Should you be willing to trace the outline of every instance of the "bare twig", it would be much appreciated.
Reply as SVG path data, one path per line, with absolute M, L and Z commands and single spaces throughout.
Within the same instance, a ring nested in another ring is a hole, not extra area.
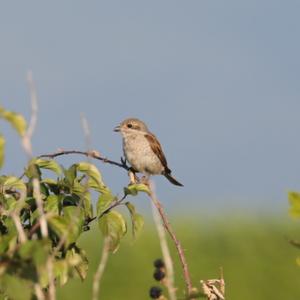
M 32 73 L 30 70 L 27 75 L 27 79 L 29 87 L 30 92 L 31 106 L 31 115 L 28 127 L 22 139 L 22 144 L 23 148 L 29 159 L 33 157 L 32 146 L 31 140 L 36 127 L 37 121 L 37 115 L 38 109 L 36 88 L 33 79 Z M 33 196 L 34 196 L 39 214 L 39 220 L 41 232 L 43 238 L 48 238 L 48 233 L 47 220 L 44 212 L 42 196 L 40 190 L 40 183 L 38 178 L 33 178 Z M 47 260 L 46 266 L 48 274 L 49 280 L 49 285 L 48 294 L 49 300 L 55 300 L 56 298 L 55 280 L 53 272 L 53 261 L 52 256 L 49 256 Z M 46 299 L 42 289 L 41 285 L 35 284 L 35 292 L 38 299 Z
M 126 198 L 127 196 L 125 193 L 124 196 L 122 198 L 114 200 L 110 205 L 110 206 L 103 211 L 98 218 L 100 218 L 104 216 L 106 214 L 113 208 L 118 206 L 121 205 Z
M 150 197 L 153 203 L 158 211 L 163 222 L 163 224 L 165 228 L 174 242 L 176 248 L 179 256 L 183 271 L 184 278 L 188 294 L 189 295 L 193 294 L 193 290 L 192 283 L 189 271 L 184 252 L 180 242 L 177 238 L 170 224 L 162 206 L 159 200 L 158 201 L 150 186 Z
M 47 238 L 48 237 L 48 233 L 47 220 L 44 211 L 43 206 L 43 202 L 40 190 L 40 183 L 38 179 L 36 178 L 34 178 L 32 184 L 33 182 L 33 193 L 37 206 L 40 217 L 39 219 L 40 224 L 41 232 L 43 238 Z
M 207 299 L 208 300 L 225 300 L 225 283 L 223 275 L 223 271 L 221 267 L 220 272 L 220 279 L 201 280 L 200 283 L 201 283 L 202 289 Z
M 107 263 L 109 255 L 109 237 L 105 237 L 104 239 L 101 258 L 97 269 L 95 274 L 94 274 L 92 290 L 92 298 L 93 300 L 97 300 L 98 298 L 99 293 L 100 289 L 100 283 Z M 91 140 L 91 135 L 88 122 L 84 115 L 82 113 L 81 115 L 81 122 L 84 134 L 87 151 L 87 153 L 90 153 L 92 138 Z M 100 157 L 100 154 L 97 152 L 93 151 L 92 154 Z M 91 159 L 91 155 L 87 155 L 87 159 L 89 160 Z M 115 204 L 115 206 L 119 204 L 117 200 Z M 87 184 L 86 189 L 88 189 L 88 185 Z M 123 201 L 123 199 L 120 200 Z
M 81 123 L 85 139 L 86 149 L 87 147 L 88 152 L 90 151 L 92 142 L 90 128 L 87 120 L 83 113 L 82 112 L 80 116 L 81 120 Z M 88 157 L 89 159 L 89 156 Z
M 41 226 L 41 222 L 40 217 L 31 227 L 28 233 L 29 240 L 32 237 L 33 235 Z M 51 218 L 54 214 L 51 212 L 47 212 L 49 213 L 44 213 L 45 219 L 47 220 Z
M 77 154 L 83 155 L 89 157 L 102 161 L 102 162 L 117 166 L 122 168 L 128 171 L 130 170 L 130 167 L 125 164 L 127 163 L 123 160 L 122 159 L 121 163 L 111 160 L 101 156 L 98 151 L 87 151 L 69 150 L 60 150 L 58 151 L 53 153 L 47 154 L 43 154 L 38 156 L 38 158 L 53 158 L 64 155 Z
M 24 230 L 22 226 L 22 225 L 18 212 L 14 211 L 11 214 L 11 216 L 15 224 L 18 234 L 19 240 L 21 244 L 25 243 L 27 240 L 27 238 Z
M 91 138 L 89 126 L 87 120 L 83 114 L 81 114 L 81 123 L 83 130 L 84 135 L 86 144 L 88 149 L 90 148 L 91 142 Z M 53 253 L 52 257 L 54 258 L 58 253 L 65 243 L 68 236 L 68 231 L 66 231 L 60 238 L 60 239 Z M 80 199 L 80 202 L 74 214 L 74 216 L 78 217 L 80 213 L 80 208 L 82 203 L 82 199 Z M 88 190 L 88 181 L 86 181 L 85 190 L 86 193 Z M 42 155 L 38 157 L 48 157 L 55 158 L 47 155 Z M 90 160 L 91 155 L 85 155 L 87 156 L 87 160 Z M 71 222 L 68 226 L 70 230 L 72 226 L 72 223 Z M 94 150 L 93 155 L 99 155 Z M 95 219 L 96 218 L 91 218 L 90 222 Z M 89 154 L 90 152 L 89 150 L 85 153 Z
M 11 213 L 10 215 L 15 224 L 16 229 L 18 233 L 18 237 L 21 244 L 25 243 L 27 241 L 27 237 L 21 222 L 20 215 L 21 208 L 23 205 L 25 201 L 26 195 L 26 191 L 22 190 L 21 189 L 19 193 L 18 191 L 19 200 L 18 198 L 18 204 L 15 208 Z
M 37 99 L 37 93 L 34 81 L 33 80 L 33 76 L 32 71 L 28 71 L 27 78 L 28 83 L 30 91 L 31 105 L 31 117 L 29 125 L 27 132 L 27 134 L 29 137 L 29 139 L 31 139 L 35 130 L 37 121 L 37 114 L 38 110 Z
M 93 279 L 93 291 L 92 300 L 97 300 L 98 298 L 99 293 L 100 289 L 100 285 L 101 281 L 105 268 L 106 267 L 109 255 L 109 237 L 105 237 L 103 246 L 101 258 L 96 272 Z
M 29 126 L 26 131 L 22 138 L 21 142 L 24 150 L 28 157 L 31 158 L 32 156 L 32 152 L 31 139 L 36 125 L 37 115 L 37 102 L 36 91 L 33 80 L 32 76 L 32 72 L 28 71 L 27 78 L 30 90 L 31 106 L 31 116 L 29 124 Z M 15 224 L 16 228 L 18 232 L 20 243 L 23 243 L 27 241 L 27 238 L 20 219 L 19 213 L 20 213 L 19 209 L 15 209 L 11 214 L 11 216 Z M 26 195 L 22 195 L 19 200 L 19 204 L 25 200 Z
M 34 285 L 35 294 L 38 300 L 45 300 L 45 296 L 43 292 L 42 287 L 38 284 L 37 283 L 35 284 Z
M 37 100 L 37 94 L 35 85 L 33 80 L 33 76 L 31 71 L 29 71 L 27 75 L 27 79 L 29 87 L 30 92 L 31 106 L 31 115 L 29 123 L 29 125 L 26 132 L 22 138 L 22 145 L 24 149 L 24 150 L 30 159 L 32 156 L 32 146 L 31 141 L 33 134 L 34 133 L 37 121 L 37 113 L 38 109 Z
M 174 286 L 174 271 L 173 264 L 166 237 L 165 231 L 161 222 L 161 219 L 159 215 L 153 202 L 152 200 L 152 206 L 153 218 L 155 223 L 159 238 L 162 252 L 166 268 L 166 272 L 167 276 L 166 285 L 167 287 L 170 300 L 176 300 L 176 290 Z M 155 187 L 153 183 L 151 181 L 151 188 L 153 195 L 155 195 L 154 190 L 155 192 Z
M 53 260 L 54 260 L 52 256 L 50 255 L 47 260 L 46 267 L 48 273 L 49 283 L 48 296 L 49 294 L 49 300 L 55 300 L 56 298 L 56 293 L 55 280 L 53 268 Z

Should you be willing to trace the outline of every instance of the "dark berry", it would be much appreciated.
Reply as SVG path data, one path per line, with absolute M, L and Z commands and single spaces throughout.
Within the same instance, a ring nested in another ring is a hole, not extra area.
M 159 287 L 153 286 L 155 287 L 151 287 L 149 293 L 150 297 L 153 299 L 158 299 L 162 294 L 162 289 Z
M 160 269 L 156 269 L 153 275 L 154 279 L 158 281 L 161 281 L 165 276 L 165 272 Z
M 89 231 L 90 230 L 90 226 L 89 225 L 85 225 L 84 227 L 83 225 L 83 231 Z
M 162 259 L 156 259 L 154 262 L 154 266 L 157 268 L 161 268 L 165 267 L 165 265 Z

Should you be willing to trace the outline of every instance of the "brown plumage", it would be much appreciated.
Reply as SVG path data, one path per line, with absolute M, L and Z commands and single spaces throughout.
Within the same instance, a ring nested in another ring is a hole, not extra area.
M 132 118 L 123 121 L 120 125 L 115 128 L 115 131 L 121 131 L 123 138 L 123 150 L 126 158 L 134 170 L 148 175 L 163 174 L 173 185 L 184 186 L 179 182 L 171 175 L 171 171 L 168 166 L 166 158 L 163 152 L 162 147 L 155 135 L 150 132 L 147 127 L 146 124 L 138 119 Z

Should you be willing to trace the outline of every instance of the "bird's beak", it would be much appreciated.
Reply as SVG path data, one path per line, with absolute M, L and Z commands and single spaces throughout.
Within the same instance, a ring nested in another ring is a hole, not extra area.
M 115 127 L 114 130 L 115 132 L 119 132 L 120 130 L 120 126 L 119 125 Z

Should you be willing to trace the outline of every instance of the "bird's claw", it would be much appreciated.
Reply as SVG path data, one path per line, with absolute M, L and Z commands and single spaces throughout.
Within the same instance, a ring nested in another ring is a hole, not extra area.
M 142 176 L 141 180 L 140 178 L 140 183 L 146 185 L 146 186 L 150 186 L 149 177 L 150 176 Z

